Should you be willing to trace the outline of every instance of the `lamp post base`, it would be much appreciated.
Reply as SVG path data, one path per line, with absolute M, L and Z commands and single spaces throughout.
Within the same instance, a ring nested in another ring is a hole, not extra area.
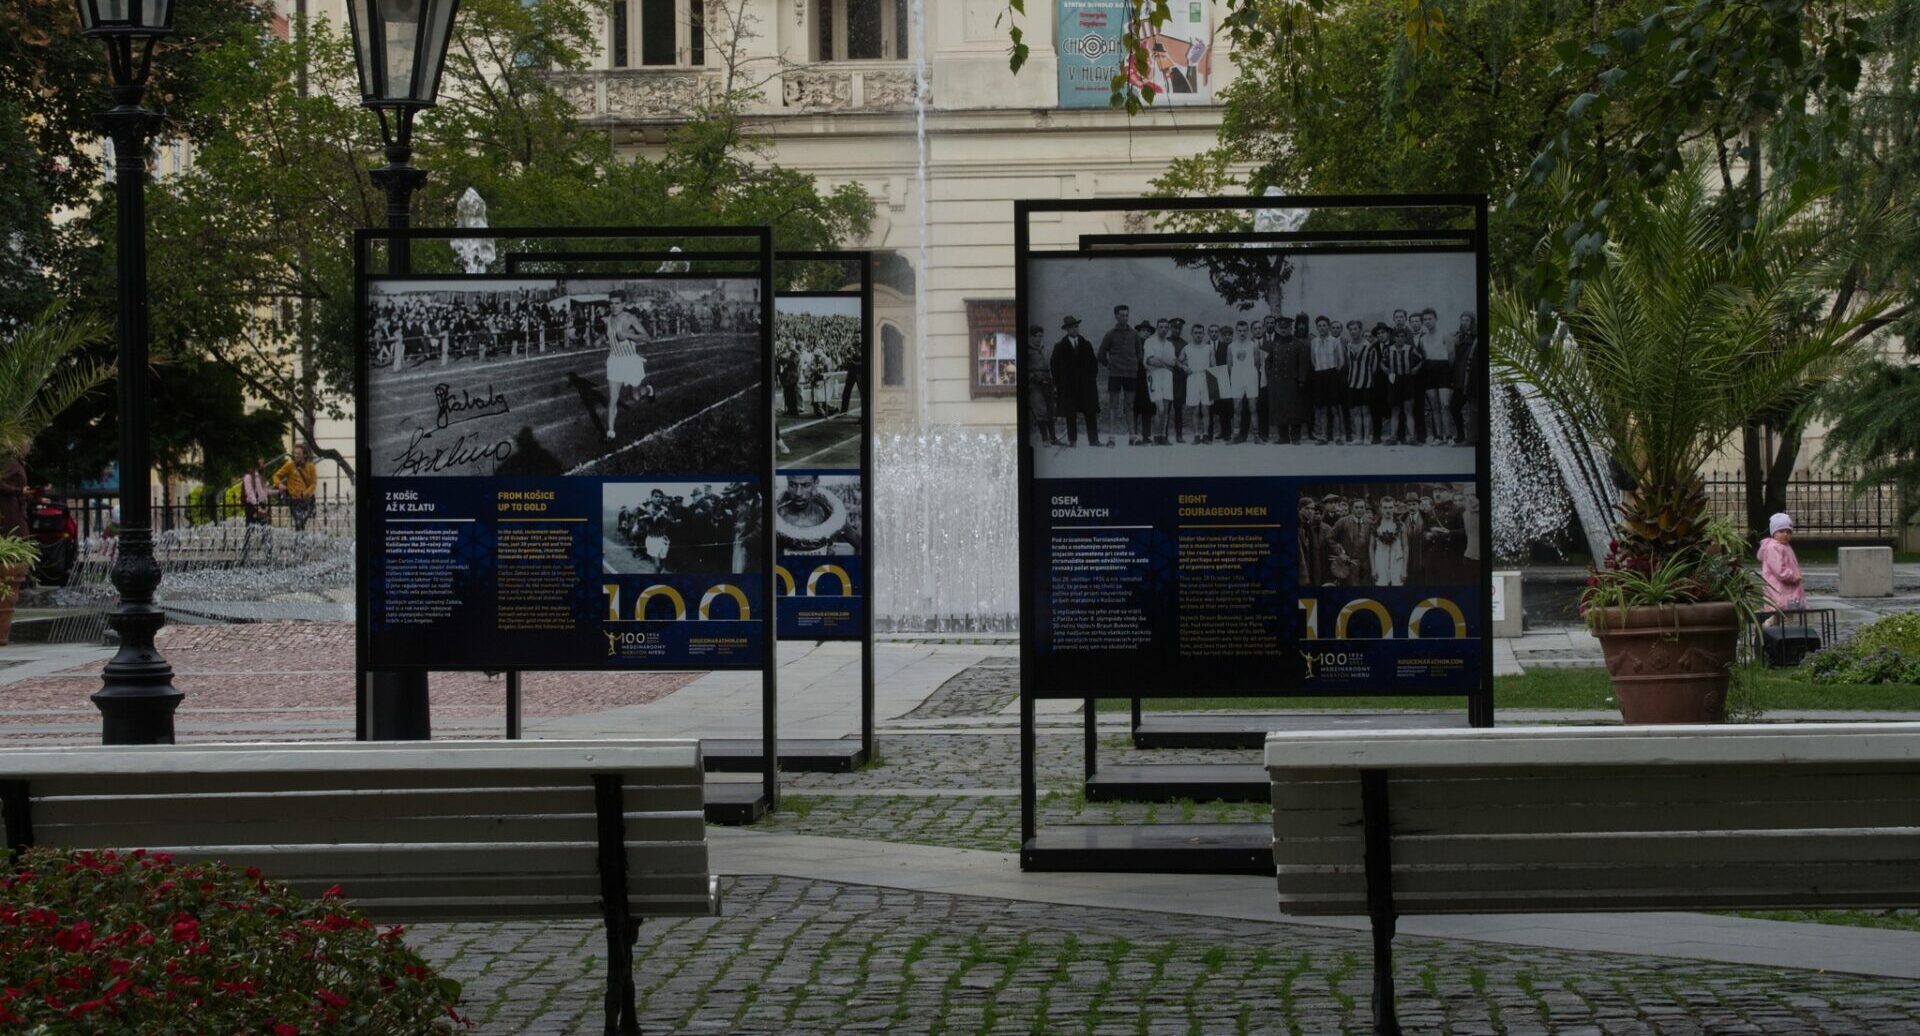
M 185 694 L 169 685 L 96 691 L 90 699 L 100 710 L 102 717 L 102 744 L 134 746 L 176 743 L 172 716 Z

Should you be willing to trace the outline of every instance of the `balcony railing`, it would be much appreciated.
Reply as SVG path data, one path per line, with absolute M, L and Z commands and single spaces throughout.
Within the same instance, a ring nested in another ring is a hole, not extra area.
M 710 102 L 721 87 L 720 73 L 711 70 L 665 67 L 555 73 L 554 84 L 582 119 L 622 121 L 680 121 Z M 918 76 L 914 67 L 902 62 L 835 62 L 788 66 L 765 87 L 760 103 L 750 106 L 750 114 L 765 115 L 829 112 L 896 112 L 913 110 Z

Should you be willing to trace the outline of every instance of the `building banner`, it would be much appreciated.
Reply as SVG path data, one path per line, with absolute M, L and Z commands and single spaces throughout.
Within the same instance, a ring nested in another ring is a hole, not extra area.
M 1203 105 L 1212 103 L 1213 65 L 1213 40 L 1207 0 L 1173 0 L 1168 4 L 1169 18 L 1157 27 L 1143 17 L 1134 24 L 1133 31 L 1147 51 L 1149 64 L 1145 74 L 1132 67 L 1128 68 L 1129 79 L 1137 89 L 1150 84 L 1154 89 L 1153 105 Z
M 868 406 L 865 323 L 861 293 L 777 295 L 774 337 L 780 386 L 775 400 L 778 441 L 773 517 L 777 551 L 778 632 L 782 638 L 802 640 L 861 639 L 867 634 L 863 617 L 868 584 L 864 464 Z
M 1059 0 L 1057 32 L 1058 46 L 1059 105 L 1064 108 L 1104 108 L 1109 106 L 1114 78 L 1121 74 L 1124 63 L 1122 40 L 1132 13 L 1132 0 Z
M 361 324 L 364 382 L 360 413 L 371 541 L 363 546 L 367 664 L 372 668 L 487 669 L 760 668 L 768 657 L 766 500 L 770 429 L 764 399 L 768 342 L 762 328 L 764 277 L 668 274 L 543 277 L 374 277 L 365 282 Z
M 1027 314 L 1044 336 L 1022 377 L 1045 365 L 1053 424 L 1023 429 L 1032 453 L 1032 489 L 1021 527 L 1031 570 L 1033 686 L 1041 697 L 1144 697 L 1213 694 L 1473 693 L 1481 688 L 1487 647 L 1488 559 L 1482 515 L 1487 483 L 1475 401 L 1483 316 L 1473 247 L 1445 245 L 1394 250 L 1253 245 L 1177 252 L 1033 253 L 1028 260 Z

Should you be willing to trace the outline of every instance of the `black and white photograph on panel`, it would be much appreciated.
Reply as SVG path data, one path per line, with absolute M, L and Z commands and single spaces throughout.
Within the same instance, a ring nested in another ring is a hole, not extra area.
M 608 574 L 699 574 L 758 573 L 763 568 L 757 547 L 761 526 L 761 495 L 751 482 L 608 482 L 602 484 L 602 565 Z
M 1473 482 L 1371 482 L 1304 483 L 1301 488 L 1297 510 L 1300 582 L 1301 586 L 1408 587 L 1477 585 L 1485 546 L 1481 541 L 1480 502 Z
M 369 358 L 369 437 L 375 476 L 634 475 L 757 470 L 762 418 L 757 413 L 761 380 L 760 281 L 744 277 L 601 277 L 372 279 L 363 326 Z
M 1026 360 L 1036 476 L 1044 478 L 1266 475 L 1447 475 L 1471 471 L 1484 420 L 1473 373 L 1481 355 L 1476 259 L 1472 251 L 1307 252 L 1225 247 L 1171 255 L 1087 254 L 1031 256 Z
M 858 469 L 861 464 L 861 439 L 864 409 L 869 404 L 862 394 L 865 348 L 861 335 L 861 299 L 857 296 L 811 296 L 777 295 L 774 340 L 778 386 L 775 401 L 778 437 L 778 462 L 781 467 L 840 469 Z
M 851 555 L 860 553 L 864 542 L 862 522 L 862 479 L 857 475 L 790 474 L 777 476 L 773 516 L 779 554 L 797 555 Z

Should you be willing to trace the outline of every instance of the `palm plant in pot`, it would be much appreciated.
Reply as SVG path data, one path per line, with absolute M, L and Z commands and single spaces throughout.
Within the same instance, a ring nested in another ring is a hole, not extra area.
M 87 346 L 104 338 L 104 325 L 96 318 L 71 316 L 57 303 L 32 321 L 0 332 L 0 472 L 7 472 L 23 461 L 36 439 L 60 413 L 112 376 L 113 367 L 88 354 Z M 38 554 L 38 545 L 23 536 L 24 513 L 0 517 L 0 645 L 9 642 L 14 608 L 21 583 Z
M 1493 360 L 1504 375 L 1533 388 L 1613 460 L 1622 493 L 1610 555 L 1594 567 L 1581 603 L 1586 622 L 1601 642 L 1618 704 L 1627 723 L 1702 722 L 1722 720 L 1740 630 L 1757 603 L 1756 588 L 1737 529 L 1714 526 L 1701 469 L 1751 417 L 1802 398 L 1846 363 L 1858 329 L 1886 308 L 1887 298 L 1864 291 L 1843 318 L 1810 319 L 1868 241 L 1823 238 L 1805 217 L 1820 195 L 1788 195 L 1769 200 L 1749 228 L 1734 226 L 1735 207 L 1721 205 L 1696 165 L 1682 170 L 1659 194 L 1612 203 L 1606 264 L 1557 305 L 1534 306 L 1511 289 L 1495 293 L 1493 312 Z

